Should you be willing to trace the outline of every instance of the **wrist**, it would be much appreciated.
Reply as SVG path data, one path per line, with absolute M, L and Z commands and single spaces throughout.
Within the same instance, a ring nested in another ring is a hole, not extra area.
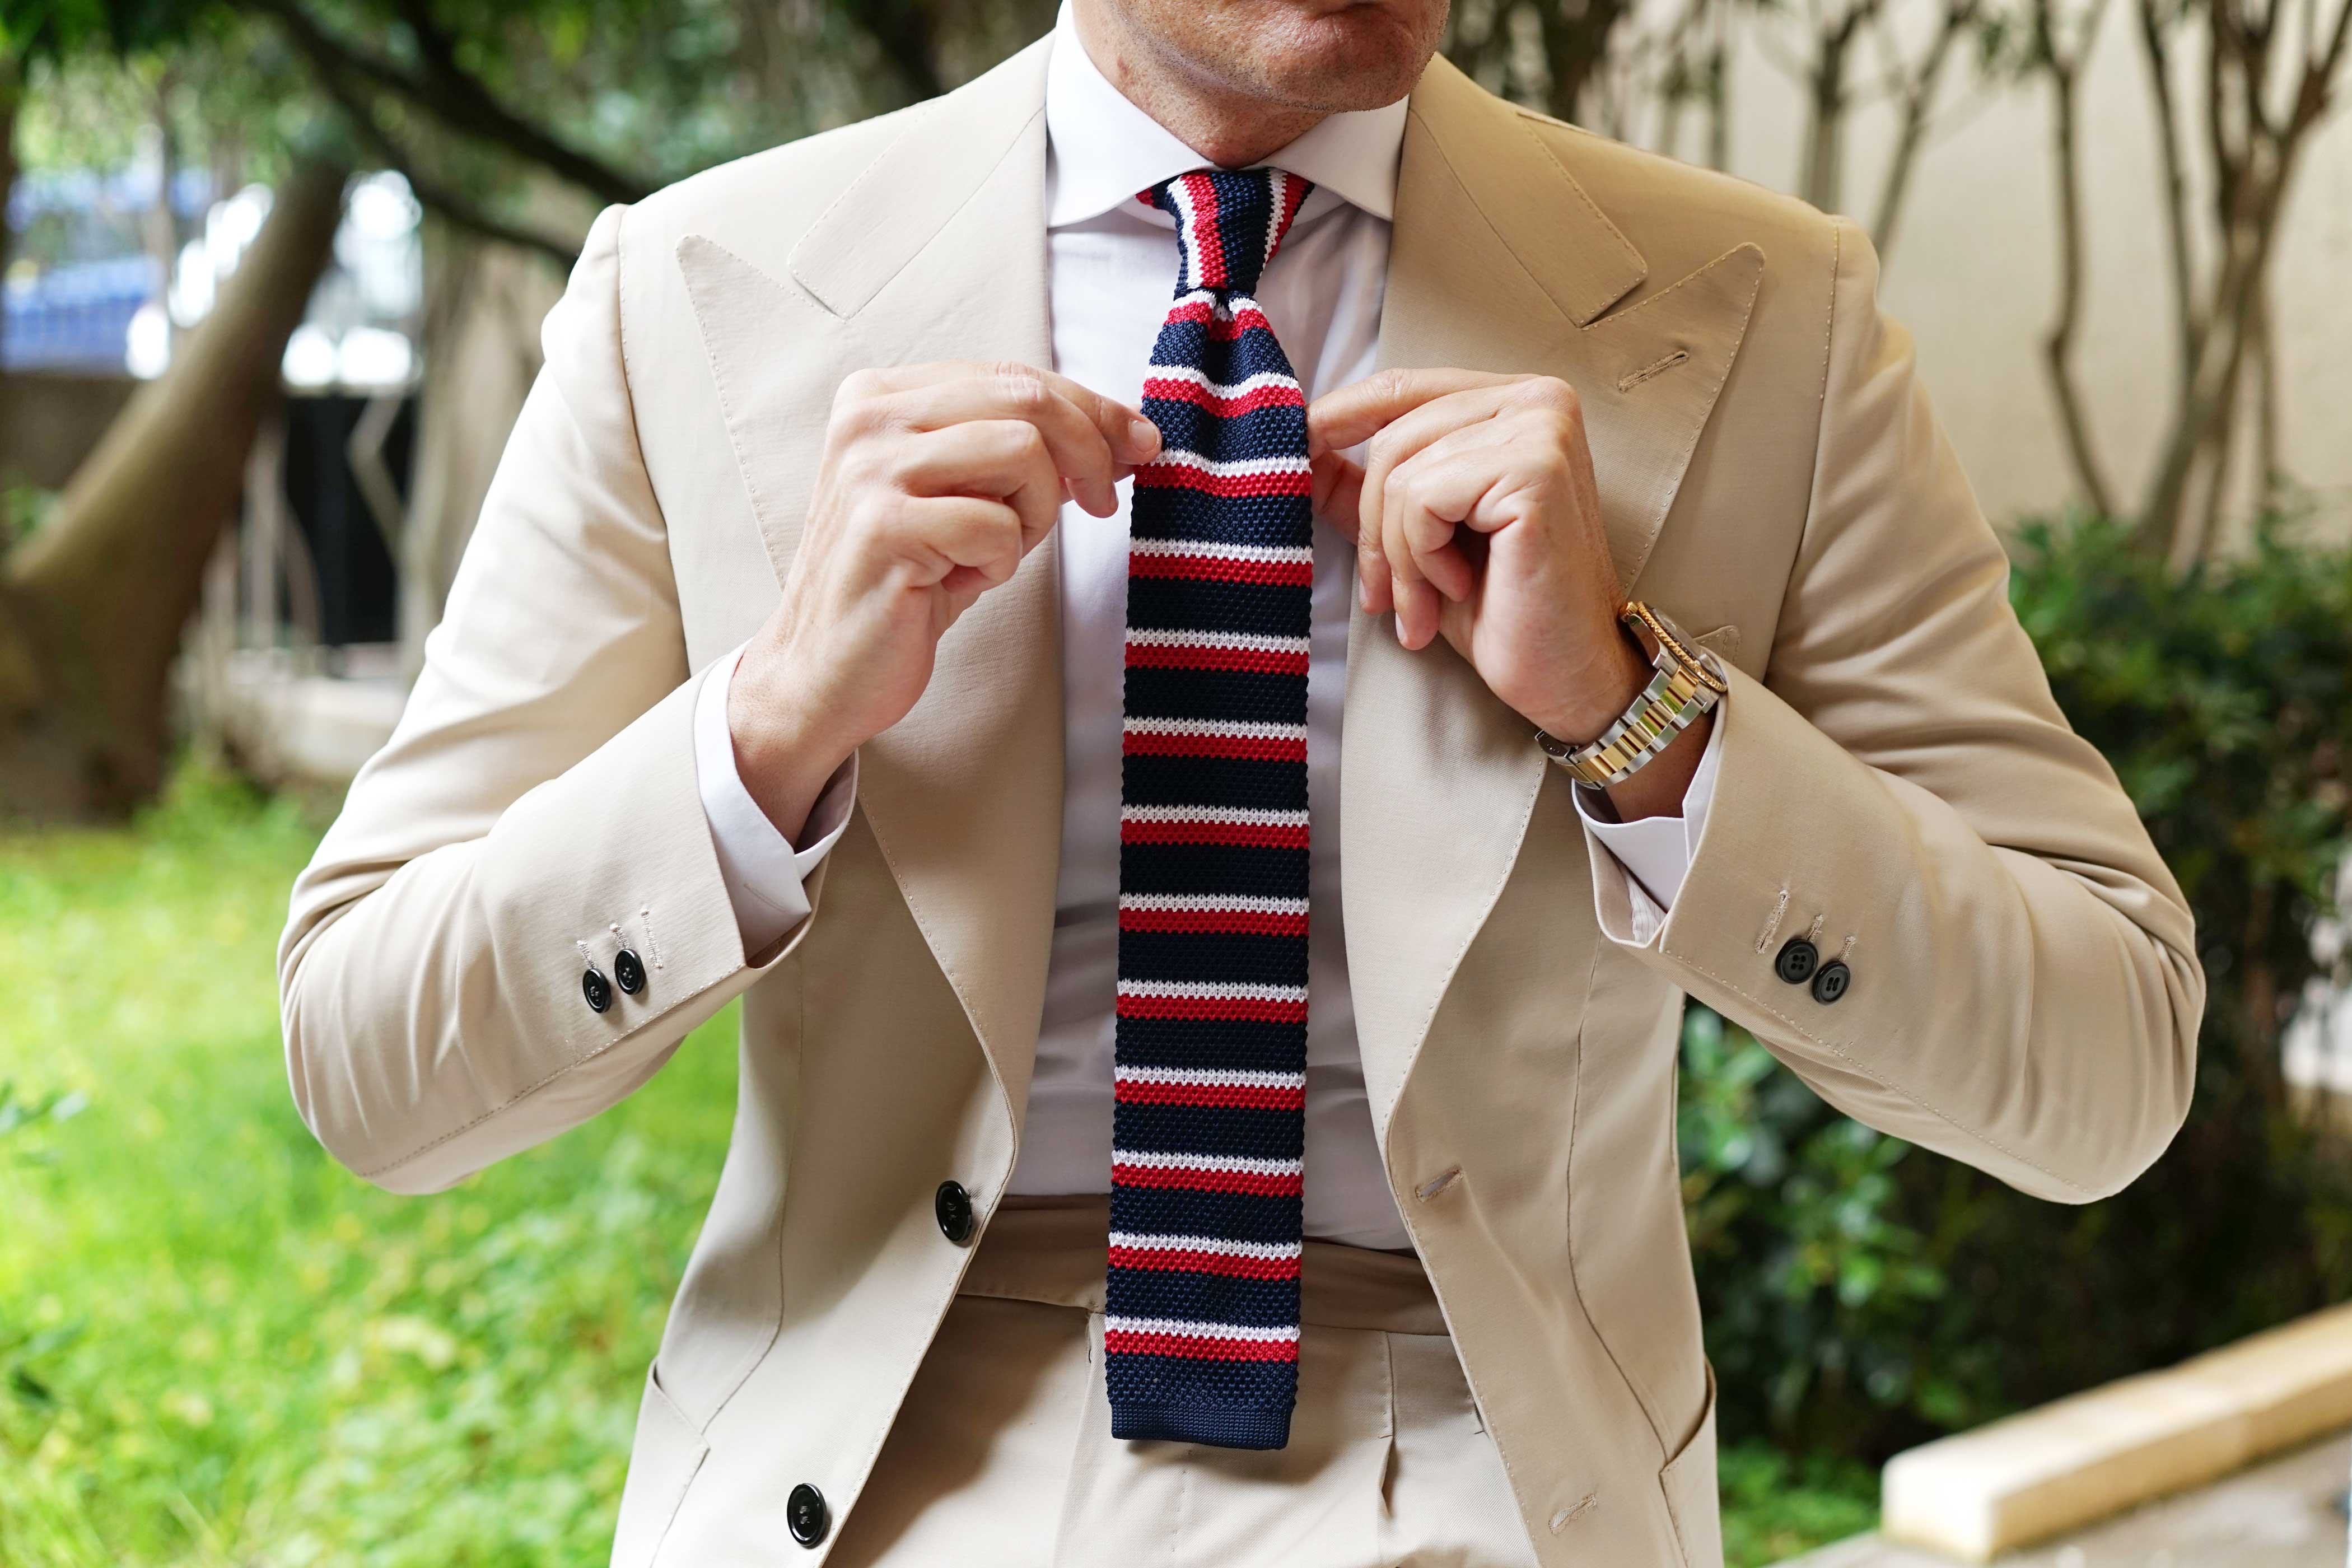
M 856 751 L 856 742 L 832 732 L 797 691 L 781 688 L 762 676 L 772 663 L 747 652 L 730 677 L 727 705 L 728 726 L 737 771 L 745 789 L 782 837 L 796 844 L 825 784 Z
M 1631 708 L 1653 675 L 1651 661 L 1622 624 L 1609 639 L 1608 651 L 1567 685 L 1557 702 L 1525 716 L 1555 739 L 1579 747 L 1591 743 Z

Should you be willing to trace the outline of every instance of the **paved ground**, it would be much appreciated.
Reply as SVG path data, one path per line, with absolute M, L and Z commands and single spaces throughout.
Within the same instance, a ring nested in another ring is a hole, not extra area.
M 2341 1436 L 2260 1464 L 2222 1481 L 2162 1500 L 2034 1550 L 2005 1554 L 1996 1560 L 2000 1568 L 2347 1568 L 2347 1488 L 2352 1470 L 2352 1434 Z M 1884 1542 L 1868 1535 L 1785 1563 L 1780 1568 L 1951 1568 L 1951 1559 Z

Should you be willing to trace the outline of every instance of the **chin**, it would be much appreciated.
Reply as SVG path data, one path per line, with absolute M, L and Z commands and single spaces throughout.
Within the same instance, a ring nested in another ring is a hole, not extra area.
M 1435 49 L 1448 9 L 1447 0 L 1130 0 L 1137 9 L 1156 12 L 1154 30 L 1199 69 L 1253 97 L 1325 113 L 1365 110 L 1393 102 L 1411 90 Z

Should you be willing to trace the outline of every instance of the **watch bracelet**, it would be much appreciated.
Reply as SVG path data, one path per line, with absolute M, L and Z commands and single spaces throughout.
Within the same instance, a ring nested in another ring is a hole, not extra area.
M 1654 674 L 1622 715 L 1590 744 L 1555 751 L 1559 739 L 1538 730 L 1538 741 L 1553 742 L 1543 748 L 1549 759 L 1567 769 L 1583 788 L 1604 789 L 1624 782 L 1666 749 L 1700 715 L 1712 710 L 1720 693 L 1672 659 L 1663 646 L 1654 662 Z M 1607 763 L 1606 773 L 1595 778 L 1585 770 Z
M 1591 744 L 1577 748 L 1569 758 L 1559 759 L 1586 788 L 1605 788 L 1626 781 L 1663 751 L 1711 704 L 1698 701 L 1701 687 L 1678 668 L 1658 669 L 1627 712 Z M 1584 768 L 1610 764 L 1608 773 L 1598 778 L 1586 775 Z

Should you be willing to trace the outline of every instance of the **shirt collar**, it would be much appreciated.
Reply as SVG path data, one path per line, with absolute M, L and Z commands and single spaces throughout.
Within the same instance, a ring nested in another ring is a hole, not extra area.
M 1047 227 L 1065 227 L 1109 211 L 1157 183 L 1204 165 L 1207 161 L 1118 90 L 1087 55 L 1066 0 L 1052 36 L 1045 108 L 1050 152 Z M 1265 161 L 1297 174 L 1380 219 L 1391 221 L 1408 100 L 1379 109 L 1332 114 Z

